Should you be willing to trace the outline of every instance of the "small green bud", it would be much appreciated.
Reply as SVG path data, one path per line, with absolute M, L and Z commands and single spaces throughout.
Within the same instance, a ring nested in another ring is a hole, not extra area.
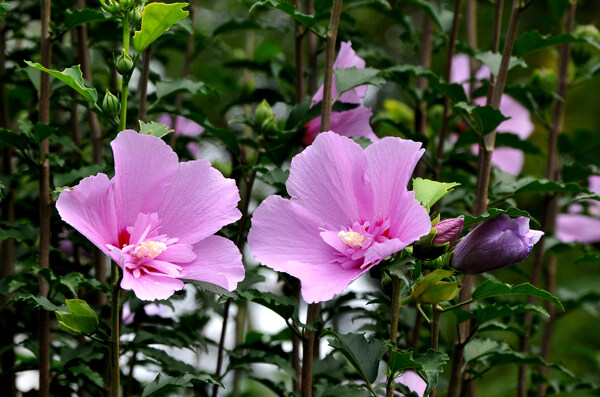
M 533 97 L 542 109 L 549 107 L 554 101 L 554 94 L 558 82 L 556 74 L 552 70 L 544 68 L 539 69 L 535 69 L 530 78 L 529 83 L 530 86 L 537 89 L 532 90 Z
M 119 73 L 120 74 L 124 76 L 124 75 L 128 75 L 133 69 L 133 65 L 134 67 L 133 61 L 129 55 L 130 54 L 126 53 L 124 49 L 123 49 L 119 57 L 116 62 L 116 68 Z
M 130 11 L 128 15 L 130 23 L 136 25 L 140 23 L 142 18 L 142 10 L 141 6 L 138 6 Z
M 123 11 L 127 11 L 131 10 L 135 3 L 135 0 L 119 0 L 120 9 Z
M 586 41 L 582 42 L 574 43 L 571 48 L 571 56 L 576 66 L 582 66 L 587 63 L 597 50 L 595 50 L 589 42 L 600 42 L 600 31 L 593 25 L 581 25 L 577 26 L 573 34 L 577 37 Z
M 114 95 L 107 89 L 104 97 L 102 101 L 102 108 L 105 113 L 113 117 L 118 115 L 120 111 L 120 103 L 117 97 Z
M 254 120 L 256 124 L 260 128 L 261 132 L 270 133 L 277 131 L 277 121 L 273 112 L 270 106 L 266 100 L 264 100 L 255 108 Z
M 440 281 L 444 278 L 451 276 L 454 273 L 450 270 L 437 269 L 432 272 L 418 281 L 415 286 L 410 297 L 411 297 L 413 301 L 419 304 L 435 304 L 453 299 L 460 292 L 459 281 L 452 282 Z
M 404 103 L 394 99 L 387 99 L 383 101 L 383 106 L 388 115 L 393 121 L 397 123 L 410 125 L 414 124 L 414 110 Z
M 113 0 L 106 0 L 108 1 L 101 0 L 100 3 L 102 10 L 107 17 L 111 17 L 120 10 L 120 7 L 118 3 L 117 3 Z

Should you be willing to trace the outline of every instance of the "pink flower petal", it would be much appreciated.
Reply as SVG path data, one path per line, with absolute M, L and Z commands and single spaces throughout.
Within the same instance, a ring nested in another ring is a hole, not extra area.
M 195 244 L 193 249 L 197 257 L 193 262 L 181 265 L 183 266 L 180 278 L 185 279 L 190 279 L 208 282 L 219 286 L 231 291 L 235 289 L 238 283 L 244 279 L 245 271 L 242 261 L 242 257 L 240 252 L 233 242 L 225 238 L 218 236 L 210 236 Z
M 376 265 L 382 260 L 386 258 L 395 253 L 400 251 L 409 245 L 412 241 L 407 243 L 396 238 L 385 241 L 386 242 L 381 243 L 375 243 L 369 248 L 365 254 L 364 259 L 364 264 L 369 264 Z
M 157 120 L 157 122 L 166 125 L 174 130 L 174 134 L 178 136 L 188 136 L 192 137 L 201 135 L 204 131 L 204 128 L 202 126 L 195 122 L 182 116 L 176 116 L 175 128 L 173 127 L 172 116 L 163 112 Z
M 600 220 L 589 216 L 576 214 L 561 214 L 557 217 L 555 234 L 559 240 L 566 243 L 571 242 L 592 243 L 596 243 L 600 242 Z
M 372 110 L 363 106 L 343 112 L 331 112 L 330 129 L 340 135 L 350 137 L 364 137 L 374 142 L 380 140 L 373 131 L 370 125 L 370 119 L 372 115 Z M 306 126 L 307 130 L 303 139 L 304 145 L 310 145 L 314 140 L 320 131 L 321 123 L 321 115 L 308 122 Z
M 173 263 L 187 263 L 192 261 L 196 259 L 196 255 L 193 251 L 193 246 L 186 244 L 173 244 L 169 245 L 167 249 L 159 254 L 156 258 L 158 260 Z
M 428 234 L 431 229 L 431 222 L 427 213 L 423 207 L 418 202 L 415 198 L 415 191 L 406 191 L 389 199 L 395 202 L 395 206 L 390 208 L 389 216 L 390 224 L 389 236 L 400 240 L 408 245 L 417 240 L 422 236 Z
M 124 270 L 121 283 L 121 287 L 126 290 L 133 290 L 135 294 L 139 299 L 146 300 L 160 300 L 169 298 L 174 292 L 183 289 L 184 284 L 180 279 L 163 276 L 147 274 L 143 274 L 139 278 L 135 278 L 130 272 Z
M 260 206 L 253 212 L 252 225 L 248 237 L 248 243 L 251 251 L 257 261 L 278 271 L 284 271 L 285 265 L 289 260 L 301 264 L 314 264 L 324 267 L 340 267 L 329 263 L 338 257 L 337 251 L 325 242 L 321 236 L 321 220 L 297 203 L 297 199 L 291 201 L 278 196 L 270 196 L 262 202 Z
M 373 195 L 370 185 L 365 179 L 365 173 L 367 166 L 366 158 L 361 147 L 350 139 L 341 136 L 330 131 L 319 134 L 314 143 L 293 159 L 291 164 L 290 175 L 286 185 L 289 195 L 301 199 L 301 205 L 324 221 L 331 228 L 336 229 L 343 225 L 348 225 L 355 221 L 372 218 L 372 211 Z
M 459 54 L 454 56 L 452 60 L 452 64 L 450 82 L 460 84 L 468 83 L 470 79 L 470 59 L 468 55 L 464 54 Z
M 107 244 L 118 245 L 117 217 L 114 204 L 115 200 L 114 193 L 111 183 L 105 174 L 99 174 L 84 179 L 72 189 L 63 191 L 57 200 L 56 207 L 62 219 L 80 232 L 104 253 L 109 254 Z
M 192 245 L 208 236 L 212 235 L 226 225 L 239 219 L 241 215 L 237 207 L 239 199 L 239 193 L 234 181 L 225 177 L 205 160 L 198 160 L 180 163 L 176 173 L 157 211 L 162 222 L 160 232 L 172 236 L 179 237 L 179 242 Z
M 177 169 L 178 160 L 177 156 L 169 146 L 159 138 L 147 135 L 141 135 L 132 130 L 126 130 L 119 133 L 117 137 L 111 144 L 113 149 L 115 166 L 115 176 L 113 180 L 119 232 L 134 224 L 139 213 L 154 213 L 163 200 L 164 193 L 168 188 Z
M 499 147 L 494 149 L 492 156 L 492 164 L 498 167 L 501 171 L 509 173 L 513 175 L 518 175 L 521 173 L 525 159 L 524 153 L 518 149 L 507 147 Z M 476 156 L 478 153 L 478 145 L 472 145 L 472 151 Z
M 402 375 L 395 379 L 395 383 L 401 383 L 420 396 L 423 397 L 427 387 L 427 383 L 415 372 L 411 370 L 409 370 L 402 373 Z

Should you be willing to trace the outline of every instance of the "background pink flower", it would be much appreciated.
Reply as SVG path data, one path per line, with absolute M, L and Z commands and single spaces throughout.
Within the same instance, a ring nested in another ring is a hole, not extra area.
M 212 235 L 226 225 L 239 219 L 240 214 L 236 207 L 239 200 L 239 193 L 233 180 L 226 179 L 205 160 L 178 163 L 178 157 L 167 144 L 157 137 L 139 134 L 131 130 L 125 130 L 111 143 L 115 161 L 115 176 L 111 179 L 102 173 L 83 179 L 75 188 L 61 192 L 56 205 L 61 217 L 119 264 L 123 271 L 122 288 L 134 291 L 137 297 L 144 300 L 165 299 L 184 287 L 181 279 L 192 279 L 213 283 L 232 291 L 245 276 L 239 250 L 230 240 Z
M 517 101 L 505 94 L 501 95 L 500 110 L 504 116 L 511 118 L 500 124 L 497 128 L 497 133 L 511 133 L 517 135 L 522 140 L 527 139 L 534 130 L 534 126 L 531 120 L 529 111 Z M 494 149 L 492 157 L 492 163 L 505 172 L 517 175 L 521 172 L 524 162 L 524 153 L 520 150 L 508 147 L 499 147 Z M 452 69 L 451 82 L 462 84 L 466 92 L 469 92 L 471 82 L 469 82 L 470 77 L 469 58 L 466 54 L 459 54 L 454 57 L 452 63 Z M 475 74 L 475 80 L 489 79 L 491 74 L 489 68 L 483 64 Z M 486 97 L 479 97 L 472 100 L 476 104 L 482 106 L 486 104 Z M 475 146 L 474 153 L 477 154 L 479 147 Z
M 293 275 L 301 280 L 303 297 L 309 303 L 329 300 L 336 294 L 341 292 L 354 280 L 387 257 L 401 250 L 431 230 L 429 215 L 406 188 L 416 164 L 423 153 L 420 143 L 388 137 L 363 149 L 351 140 L 331 132 L 318 134 L 313 144 L 292 160 L 289 178 L 286 185 L 291 199 L 285 199 L 279 196 L 269 196 L 254 212 L 248 239 L 250 249 L 256 259 L 266 266 Z
M 330 130 L 340 135 L 350 137 L 364 137 L 374 142 L 379 140 L 371 128 L 369 121 L 372 115 L 371 109 L 363 106 L 362 99 L 367 94 L 368 85 L 363 85 L 343 93 L 338 100 L 345 103 L 359 104 L 357 108 L 342 112 L 332 112 L 330 122 Z M 365 62 L 362 58 L 358 57 L 353 49 L 351 41 L 346 42 L 342 42 L 334 65 L 334 69 L 339 68 L 339 69 L 355 67 L 358 68 L 365 68 Z M 320 116 L 311 120 L 305 125 L 306 131 L 302 142 L 306 145 L 310 145 L 321 131 L 321 118 Z M 314 95 L 312 99 L 311 107 L 322 101 L 323 97 L 323 84 Z M 335 84 L 335 73 L 333 77 L 332 94 L 332 98 L 336 98 L 338 94 Z
M 588 203 L 588 211 L 589 215 L 581 214 L 583 209 L 581 205 L 575 204 L 569 207 L 569 214 L 559 214 L 556 221 L 555 234 L 559 240 L 566 243 L 571 242 L 592 243 L 596 243 L 600 242 L 600 202 L 590 200 Z M 588 179 L 589 185 L 588 189 L 593 193 L 600 194 L 600 176 L 590 176 Z

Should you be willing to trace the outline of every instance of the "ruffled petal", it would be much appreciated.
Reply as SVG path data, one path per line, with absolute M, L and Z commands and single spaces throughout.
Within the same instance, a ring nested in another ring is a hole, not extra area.
M 166 276 L 162 276 L 149 274 L 144 274 L 137 278 L 127 271 L 124 271 L 121 283 L 121 287 L 126 290 L 133 290 L 136 296 L 142 300 L 163 300 L 168 298 L 173 295 L 174 292 L 183 289 L 184 283 L 179 279 Z
M 561 214 L 557 217 L 555 233 L 559 241 L 566 242 L 597 243 L 600 242 L 600 219 L 594 218 L 589 216 L 576 214 Z
M 428 234 L 431 229 L 431 222 L 428 214 L 415 198 L 415 193 L 412 191 L 406 191 L 391 199 L 394 203 L 394 206 L 390 208 L 389 217 L 390 222 L 389 237 L 398 239 L 402 242 L 408 245 L 417 240 L 424 235 Z
M 307 303 L 323 302 L 331 299 L 337 294 L 341 293 L 348 285 L 362 274 L 368 271 L 369 267 L 363 269 L 356 267 L 345 269 L 336 264 L 329 264 L 325 265 L 301 263 L 290 261 L 281 266 L 281 270 L 297 278 L 301 281 L 301 292 L 304 299 Z
M 398 200 L 403 196 L 403 192 L 407 190 L 407 186 L 418 161 L 424 153 L 420 143 L 409 140 L 387 137 L 369 146 L 364 150 L 367 158 L 367 178 L 373 187 L 375 206 L 375 213 L 381 216 L 389 215 L 395 206 L 399 205 Z
M 149 135 L 141 135 L 132 130 L 124 130 L 118 134 L 117 138 L 111 143 L 114 155 L 115 169 L 114 185 L 118 224 L 118 231 L 122 231 L 128 226 L 132 226 L 140 213 L 154 213 L 162 201 L 165 194 L 177 169 L 178 157 L 168 145 L 159 138 Z
M 330 131 L 319 134 L 314 143 L 298 155 L 294 157 L 291 164 L 290 173 L 286 186 L 289 193 L 292 197 L 298 198 L 301 204 L 329 226 L 328 229 L 336 229 L 343 225 L 348 225 L 356 221 L 372 218 L 372 212 L 373 192 L 365 176 L 367 165 L 366 157 L 361 147 L 350 139 L 341 136 Z
M 193 246 L 186 244 L 173 244 L 168 246 L 168 248 L 155 258 L 159 260 L 172 263 L 187 263 L 192 261 L 196 259 L 196 255 L 193 251 Z
M 330 262 L 338 258 L 339 253 L 321 238 L 321 220 L 312 214 L 296 202 L 284 199 L 279 196 L 270 196 L 262 202 L 258 208 L 253 212 L 252 223 L 248 237 L 249 248 L 255 259 L 264 265 L 278 271 L 282 271 L 286 262 L 291 261 L 297 263 L 300 267 L 304 264 L 311 264 L 323 266 L 328 266 Z
M 99 174 L 84 179 L 72 189 L 62 191 L 57 201 L 56 206 L 61 218 L 81 233 L 107 255 L 110 251 L 106 244 L 118 245 L 117 216 L 115 210 L 115 201 L 113 189 L 109 180 L 105 174 Z
M 407 243 L 395 238 L 386 241 L 382 243 L 375 243 L 367 249 L 364 259 L 364 264 L 371 264 L 376 265 L 382 260 L 395 253 L 400 251 L 409 245 L 411 243 Z
M 157 211 L 162 222 L 160 232 L 171 237 L 178 237 L 180 243 L 193 245 L 197 242 L 213 234 L 226 225 L 238 220 L 241 215 L 237 207 L 239 199 L 239 193 L 234 181 L 225 177 L 205 160 L 197 160 L 188 162 L 180 163 L 177 171 Z
M 208 282 L 217 285 L 230 291 L 232 291 L 236 288 L 238 283 L 244 279 L 245 271 L 242 261 L 242 257 L 240 252 L 233 242 L 225 238 L 218 236 L 210 236 L 205 239 L 195 244 L 193 248 L 196 255 L 196 259 L 189 263 L 183 264 L 180 278 L 196 280 Z

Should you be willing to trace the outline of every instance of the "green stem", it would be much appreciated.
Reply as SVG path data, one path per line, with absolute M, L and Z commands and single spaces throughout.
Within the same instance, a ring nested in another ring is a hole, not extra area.
M 119 397 L 120 381 L 119 356 L 119 341 L 120 337 L 119 320 L 120 315 L 119 304 L 119 294 L 120 290 L 119 285 L 119 267 L 114 261 L 111 264 L 111 336 L 110 344 L 111 348 L 111 397 Z
M 401 308 L 400 289 L 401 284 L 399 277 L 392 277 L 392 287 L 391 310 L 391 316 L 390 337 L 391 343 L 395 346 L 397 341 L 397 337 L 399 314 L 400 306 Z M 394 374 L 391 373 L 389 365 L 389 356 L 388 359 L 388 374 L 389 378 L 386 384 L 386 397 L 393 397 L 394 393 L 394 382 L 395 384 Z M 389 354 L 391 357 L 391 348 Z
M 129 76 L 122 76 L 121 102 L 121 112 L 119 120 L 119 126 L 118 130 L 120 131 L 124 130 L 126 125 L 127 107 Z M 130 31 L 129 26 L 128 15 L 126 12 L 123 18 L 123 49 L 125 53 L 129 54 L 130 42 Z

